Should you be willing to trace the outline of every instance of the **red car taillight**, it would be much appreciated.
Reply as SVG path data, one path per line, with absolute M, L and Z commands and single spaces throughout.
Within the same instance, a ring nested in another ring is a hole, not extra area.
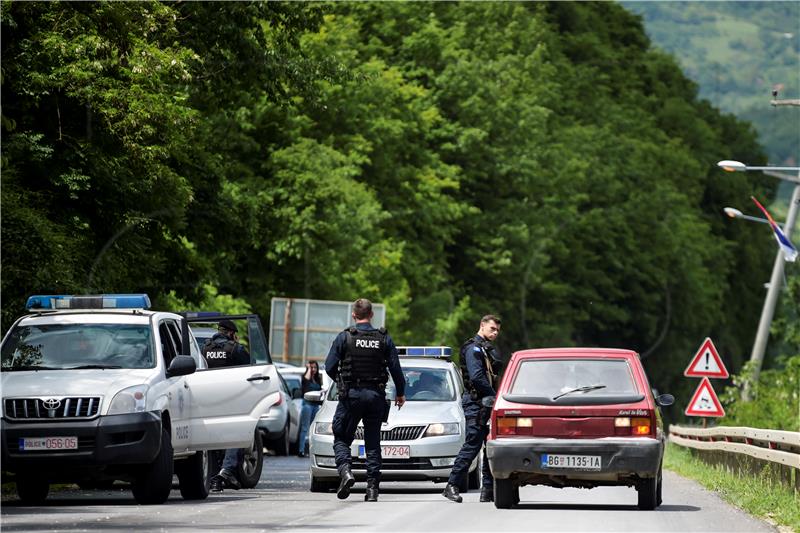
M 524 435 L 529 436 L 533 434 L 533 419 L 529 417 L 497 417 L 497 436 L 509 436 Z
M 653 422 L 651 417 L 618 417 L 614 419 L 615 431 L 615 435 L 628 436 L 651 436 L 654 432 Z

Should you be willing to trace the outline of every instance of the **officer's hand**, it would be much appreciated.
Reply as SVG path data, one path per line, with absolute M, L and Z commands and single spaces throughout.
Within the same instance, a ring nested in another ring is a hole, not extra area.
M 401 396 L 397 396 L 395 400 L 395 405 L 399 408 L 403 406 L 405 402 L 405 396 L 403 395 Z

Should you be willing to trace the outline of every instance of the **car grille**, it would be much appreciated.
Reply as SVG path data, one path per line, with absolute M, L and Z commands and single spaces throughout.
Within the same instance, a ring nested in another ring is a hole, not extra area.
M 98 415 L 101 397 L 68 397 L 58 399 L 26 398 L 6 399 L 4 403 L 4 415 L 10 420 L 73 419 L 88 419 Z
M 380 438 L 381 442 L 388 441 L 394 441 L 413 440 L 419 438 L 422 434 L 426 426 L 401 426 L 386 430 L 381 430 L 381 434 Z M 355 433 L 354 439 L 359 440 L 364 440 L 364 427 L 359 426 Z
M 21 452 L 20 447 L 20 438 L 15 438 L 10 436 L 6 438 L 7 449 L 11 454 L 23 453 L 26 455 L 33 455 L 39 453 L 56 453 L 60 454 L 69 453 L 87 452 L 95 450 L 96 440 L 94 436 L 78 436 L 78 449 L 48 450 L 34 450 Z
M 385 471 L 396 470 L 429 470 L 433 468 L 429 459 L 416 457 L 413 457 L 409 459 L 382 459 L 381 466 L 381 470 Z M 366 470 L 366 460 L 354 457 L 352 461 L 352 468 L 355 470 Z

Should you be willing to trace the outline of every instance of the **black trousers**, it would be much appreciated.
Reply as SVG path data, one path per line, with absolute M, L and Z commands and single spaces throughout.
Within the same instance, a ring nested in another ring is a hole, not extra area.
M 470 465 L 478 454 L 484 445 L 489 432 L 489 427 L 487 423 L 480 424 L 479 417 L 470 417 L 466 419 L 466 434 L 465 441 L 460 450 L 454 462 L 448 482 L 460 487 L 463 481 L 468 474 Z M 488 456 L 484 452 L 482 464 L 477 467 L 482 468 L 482 487 L 492 489 L 493 487 L 493 477 L 489 467 Z
M 363 420 L 366 458 L 367 477 L 377 483 L 380 481 L 380 471 L 382 462 L 380 440 L 380 430 L 385 407 L 385 393 L 381 390 L 369 388 L 353 388 L 348 391 L 348 397 L 344 399 L 340 398 L 333 421 L 334 449 L 337 469 L 341 473 L 344 467 L 352 465 L 351 446 L 359 422 Z

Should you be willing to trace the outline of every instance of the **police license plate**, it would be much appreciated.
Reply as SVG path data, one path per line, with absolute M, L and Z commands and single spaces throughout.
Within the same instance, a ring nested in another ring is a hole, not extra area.
M 410 459 L 410 446 L 406 445 L 383 445 L 381 447 L 382 459 Z M 359 458 L 366 458 L 365 445 L 359 445 L 358 452 Z
M 49 450 L 69 450 L 78 449 L 78 438 L 75 436 L 63 436 L 59 437 L 29 438 L 19 438 L 19 450 L 24 451 Z
M 601 470 L 601 456 L 596 456 L 574 455 L 552 454 L 541 454 L 541 468 L 560 468 L 569 469 L 592 470 Z

